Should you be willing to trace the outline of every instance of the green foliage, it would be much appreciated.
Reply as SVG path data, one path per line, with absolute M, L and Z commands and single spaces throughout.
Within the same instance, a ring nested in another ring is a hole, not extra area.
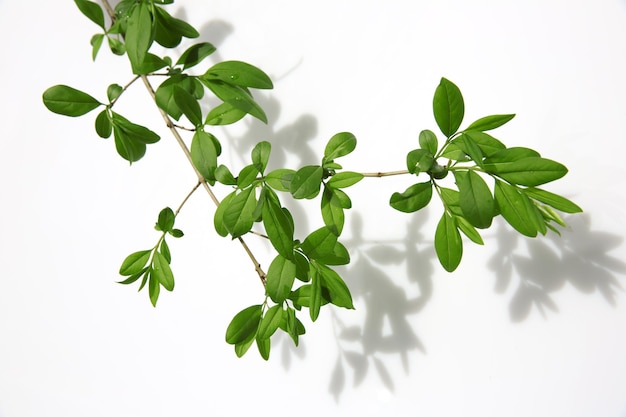
M 426 129 L 419 133 L 416 147 L 406 153 L 406 170 L 391 173 L 367 174 L 346 170 L 337 160 L 355 151 L 358 139 L 350 132 L 340 132 L 330 137 L 318 163 L 300 167 L 268 169 L 271 161 L 272 144 L 262 140 L 252 148 L 249 158 L 238 166 L 224 164 L 235 157 L 222 158 L 222 143 L 210 130 L 212 126 L 236 123 L 248 115 L 267 123 L 267 116 L 253 96 L 253 90 L 274 88 L 271 78 L 259 68 L 241 61 L 229 60 L 201 67 L 217 48 L 209 42 L 190 44 L 176 59 L 150 52 L 155 43 L 173 52 L 184 38 L 196 38 L 200 35 L 191 25 L 170 15 L 164 7 L 174 0 L 123 0 L 117 3 L 108 24 L 100 4 L 86 0 L 75 0 L 78 10 L 104 31 L 91 36 L 91 56 L 95 59 L 105 39 L 113 54 L 126 55 L 136 76 L 124 86 L 113 82 L 106 90 L 107 102 L 101 102 L 89 94 L 65 85 L 52 86 L 43 93 L 43 103 L 52 112 L 73 117 L 82 116 L 101 106 L 94 123 L 96 134 L 105 139 L 113 136 L 117 152 L 125 161 L 137 162 L 145 155 L 148 145 L 160 141 L 159 135 L 150 129 L 127 119 L 112 109 L 128 88 L 141 77 L 148 87 L 151 80 L 160 80 L 153 98 L 199 176 L 198 182 L 175 212 L 168 207 L 160 211 L 154 228 L 161 234 L 153 248 L 133 252 L 124 259 L 119 270 L 124 285 L 139 281 L 139 292 L 146 286 L 151 304 L 156 306 L 162 288 L 172 292 L 176 284 L 171 266 L 172 256 L 166 237 L 181 238 L 184 233 L 175 227 L 177 215 L 189 197 L 202 185 L 218 205 L 212 218 L 217 235 L 241 241 L 264 286 L 263 302 L 238 311 L 227 327 L 225 339 L 241 358 L 254 343 L 263 359 L 270 358 L 272 336 L 279 330 L 285 332 L 297 346 L 306 329 L 297 315 L 307 308 L 310 320 L 316 321 L 328 306 L 355 309 L 350 289 L 333 266 L 350 264 L 350 252 L 340 241 L 351 200 L 346 190 L 360 183 L 365 177 L 394 175 L 399 173 L 421 177 L 402 192 L 393 192 L 388 202 L 392 208 L 405 213 L 414 213 L 428 206 L 436 194 L 444 209 L 434 233 L 434 249 L 444 269 L 451 272 L 458 267 L 462 258 L 464 237 L 477 244 L 485 244 L 478 230 L 489 228 L 499 215 L 523 236 L 534 237 L 567 226 L 559 213 L 579 213 L 581 208 L 567 199 L 538 187 L 561 178 L 568 172 L 565 166 L 525 147 L 508 147 L 490 132 L 513 119 L 514 114 L 499 114 L 482 117 L 461 130 L 466 106 L 460 89 L 449 80 L 442 78 L 433 96 L 433 116 L 443 138 L 439 139 L 434 131 Z M 281 199 L 285 195 L 293 199 L 319 199 L 322 224 L 306 236 L 298 236 L 293 217 Z M 275 253 L 266 274 L 243 239 L 252 233 L 267 239 Z M 192 131 L 189 148 L 178 134 L 182 129 Z M 225 186 L 224 198 L 219 202 L 212 189 Z M 218 103 L 205 113 L 207 95 Z M 171 120 L 181 121 L 191 126 L 176 126 Z M 187 70 L 200 66 L 195 75 Z

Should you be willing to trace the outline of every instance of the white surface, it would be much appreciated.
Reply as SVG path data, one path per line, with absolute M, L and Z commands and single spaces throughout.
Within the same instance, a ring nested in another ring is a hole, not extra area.
M 354 261 L 343 273 L 353 292 L 357 311 L 326 310 L 308 330 L 297 350 L 284 337 L 274 340 L 271 362 L 266 363 L 253 351 L 239 361 L 224 340 L 224 330 L 235 312 L 262 299 L 262 289 L 240 247 L 212 233 L 212 206 L 205 194 L 195 194 L 178 220 L 186 238 L 170 242 L 177 283 L 173 294 L 163 292 L 157 309 L 151 307 L 146 293 L 115 284 L 119 264 L 127 253 L 152 246 L 158 234 L 151 230 L 157 212 L 166 205 L 176 206 L 194 183 L 193 175 L 138 83 L 119 104 L 118 112 L 155 127 L 164 139 L 149 147 L 147 157 L 130 168 L 115 153 L 112 141 L 99 140 L 92 129 L 94 114 L 76 120 L 53 115 L 41 105 L 41 93 L 50 85 L 66 83 L 104 99 L 107 84 L 129 80 L 127 63 L 103 50 L 95 65 L 90 60 L 89 37 L 98 30 L 69 1 L 0 2 L 0 37 L 4 39 L 0 109 L 1 260 L 0 321 L 0 417 L 55 416 L 189 416 L 287 412 L 305 415 L 626 416 L 626 299 L 624 294 L 626 213 L 623 187 L 626 107 L 626 5 L 623 0 L 573 1 L 480 1 L 396 2 L 177 1 L 177 16 L 186 16 L 218 49 L 215 59 L 240 59 L 262 67 L 275 79 L 275 91 L 257 95 L 272 119 L 268 127 L 250 120 L 242 127 L 216 132 L 223 141 L 234 140 L 234 148 L 247 153 L 258 139 L 274 142 L 273 166 L 315 163 L 330 135 L 349 129 L 360 139 L 356 153 L 343 161 L 347 170 L 374 171 L 402 169 L 406 152 L 416 147 L 418 131 L 436 128 L 430 107 L 432 95 L 441 75 L 453 80 L 465 94 L 467 123 L 486 114 L 514 112 L 519 116 L 495 134 L 509 145 L 526 145 L 568 165 L 570 174 L 549 188 L 579 202 L 586 214 L 567 217 L 572 227 L 561 238 L 524 239 L 500 221 L 485 235 L 486 247 L 466 246 L 462 266 L 452 275 L 442 271 L 431 245 L 439 208 L 411 217 L 387 207 L 390 192 L 406 188 L 409 178 L 364 181 L 351 190 L 355 209 L 350 211 L 346 235 Z M 303 235 L 321 222 L 316 204 L 293 205 Z M 271 258 L 263 243 L 253 243 L 265 266 Z

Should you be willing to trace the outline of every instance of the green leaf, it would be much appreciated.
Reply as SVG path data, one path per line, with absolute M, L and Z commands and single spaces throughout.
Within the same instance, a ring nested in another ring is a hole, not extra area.
M 271 150 L 271 145 L 268 141 L 263 141 L 256 144 L 251 153 L 251 158 L 253 163 L 256 167 L 259 173 L 263 174 L 266 168 L 268 163 Z
M 249 232 L 251 229 L 255 219 L 253 215 L 257 202 L 254 188 L 250 187 L 242 191 L 232 199 L 223 215 L 224 226 L 228 229 L 233 239 L 241 236 Z
M 503 150 L 494 153 L 484 160 L 484 164 L 495 164 L 500 163 L 513 162 L 522 159 L 532 157 L 540 157 L 539 153 L 532 149 L 527 148 L 523 147 L 510 147 L 512 148 L 501 149 Z
M 419 141 L 420 147 L 424 150 L 428 151 L 432 155 L 436 155 L 438 148 L 438 141 L 435 133 L 430 130 L 422 130 L 419 135 Z
M 463 217 L 455 216 L 455 218 L 458 228 L 472 241 L 482 246 L 484 243 L 483 239 L 470 222 Z
M 201 99 L 204 94 L 204 87 L 195 78 L 182 74 L 175 74 L 166 79 L 157 89 L 155 94 L 155 98 L 157 105 L 175 119 L 179 120 L 183 112 L 177 103 L 175 97 L 175 91 L 177 88 L 181 88 L 197 100 Z
M 282 320 L 280 326 L 281 329 L 290 335 L 290 336 L 294 342 L 295 346 L 298 346 L 299 340 L 299 336 L 305 333 L 305 329 L 301 322 L 296 317 L 294 308 L 288 307 L 287 308 L 282 315 Z
M 288 259 L 293 259 L 293 241 L 294 229 L 290 220 L 279 204 L 277 200 L 268 196 L 270 193 L 266 190 L 265 204 L 263 205 L 262 216 L 265 229 L 270 241 L 279 254 Z
M 220 99 L 241 111 L 249 114 L 267 124 L 267 116 L 261 107 L 254 100 L 251 94 L 246 88 L 224 82 L 219 80 L 207 78 L 204 75 L 199 77 L 199 80 L 208 88 Z
M 130 276 L 126 279 L 122 281 L 118 281 L 119 284 L 127 285 L 135 282 L 147 272 L 149 268 L 145 266 L 142 270 L 137 273 Z
M 417 149 L 409 152 L 406 159 L 408 172 L 418 174 L 421 172 L 426 172 L 431 169 L 435 162 L 434 156 L 428 151 L 423 149 Z
M 254 337 L 246 341 L 235 345 L 235 352 L 238 358 L 244 357 L 243 356 L 247 352 L 251 346 L 255 341 Z
M 332 269 L 322 264 L 316 263 L 315 267 L 318 272 L 321 279 L 322 291 L 324 297 L 331 303 L 339 307 L 343 307 L 349 309 L 354 309 L 352 298 L 348 287 L 338 274 Z
M 205 124 L 212 125 L 226 125 L 234 123 L 242 119 L 247 113 L 227 102 L 224 102 L 211 110 L 206 117 Z
M 100 106 L 100 102 L 88 94 L 65 85 L 57 85 L 47 89 L 43 94 L 43 101 L 45 106 L 51 111 L 55 113 L 73 117 L 81 116 Z
M 232 84 L 247 88 L 268 89 L 272 89 L 273 85 L 271 79 L 261 70 L 247 63 L 239 61 L 225 61 L 216 64 L 207 70 L 203 76 L 206 80 L 211 79 L 220 80 Z
M 237 184 L 238 188 L 242 189 L 247 187 L 253 183 L 256 179 L 259 173 L 258 169 L 255 165 L 251 164 L 246 166 L 242 168 L 237 178 Z
M 296 265 L 296 278 L 303 282 L 310 282 L 309 269 L 309 262 L 307 258 L 299 251 L 294 251 L 294 261 Z
M 395 192 L 390 199 L 390 205 L 395 209 L 407 213 L 415 212 L 425 207 L 430 202 L 432 195 L 432 185 L 430 181 L 418 183 L 408 187 L 406 191 L 402 193 Z
M 90 43 L 92 46 L 92 60 L 96 61 L 95 60 L 103 42 L 105 34 L 96 34 L 91 37 Z
M 152 271 L 152 277 L 155 277 L 158 281 L 166 290 L 171 291 L 174 289 L 174 277 L 169 264 L 166 257 L 161 253 L 156 250 L 153 258 Z
M 105 25 L 104 14 L 102 8 L 96 3 L 90 1 L 84 0 L 75 0 L 75 3 L 81 12 L 88 18 L 93 22 L 102 28 L 106 30 Z
M 218 234 L 223 237 L 227 236 L 229 232 L 224 223 L 224 214 L 228 210 L 230 205 L 236 194 L 234 190 L 224 198 L 220 203 L 214 214 L 214 226 Z
M 460 205 L 464 217 L 475 227 L 483 229 L 489 227 L 495 214 L 495 202 L 489 188 L 484 180 L 477 174 L 474 171 L 468 170 L 466 171 L 454 171 L 456 183 L 459 189 Z
M 135 5 L 128 20 L 125 39 L 126 43 L 126 51 L 132 67 L 135 74 L 142 74 L 140 70 L 152 41 L 152 18 L 148 4 L 143 2 Z
M 176 63 L 176 65 L 183 65 L 183 70 L 190 68 L 200 63 L 207 57 L 213 53 L 217 49 L 211 43 L 205 42 L 195 44 L 188 48 L 180 57 Z
M 346 132 L 343 132 L 333 135 L 327 144 L 324 151 L 324 161 L 332 161 L 337 158 L 347 155 L 353 151 L 356 147 L 357 141 L 355 137 L 352 133 Z
M 152 144 L 158 142 L 160 139 L 159 135 L 145 127 L 131 122 L 117 113 L 112 112 L 112 120 L 113 124 L 131 138 L 133 141 L 144 144 Z
M 324 300 L 322 296 L 322 287 L 321 278 L 317 268 L 311 262 L 310 267 L 311 284 L 307 287 L 310 287 L 309 309 L 310 317 L 313 322 L 316 321 L 319 316 L 320 310 Z
M 274 259 L 269 266 L 266 279 L 266 287 L 267 295 L 277 304 L 282 303 L 289 296 L 295 279 L 296 271 L 296 267 L 295 263 L 279 254 Z
M 166 48 L 173 48 L 180 44 L 182 37 L 193 38 L 197 38 L 200 34 L 190 25 L 185 21 L 173 17 L 163 9 L 159 7 L 155 7 L 155 41 Z
M 295 199 L 311 199 L 317 196 L 319 193 L 323 175 L 323 168 L 320 166 L 305 166 L 298 170 L 291 181 L 290 188 L 290 192 Z
M 148 288 L 150 300 L 153 306 L 156 307 L 156 306 L 160 292 L 160 282 L 158 278 L 151 271 L 149 275 L 149 279 Z
M 561 196 L 541 189 L 535 188 L 526 188 L 525 191 L 526 195 L 535 200 L 539 201 L 565 213 L 578 213 L 584 211 L 580 207 L 571 201 Z
M 187 91 L 179 86 L 174 86 L 173 97 L 175 102 L 178 107 L 192 124 L 196 127 L 202 126 L 202 114 L 200 106 L 195 97 Z
M 276 305 L 269 308 L 265 313 L 259 325 L 259 329 L 256 336 L 258 340 L 269 339 L 280 326 L 280 323 L 283 319 L 283 309 L 281 305 Z
M 464 103 L 462 95 L 458 87 L 449 80 L 442 78 L 439 85 L 436 90 L 433 101 L 433 109 L 435 119 L 441 131 L 446 137 L 450 137 L 456 133 L 462 122 L 464 114 Z
M 489 173 L 500 177 L 511 183 L 521 185 L 532 187 L 547 183 L 563 177 L 568 171 L 565 166 L 555 161 L 539 157 L 529 157 L 509 162 L 502 162 L 490 164 L 485 164 L 484 168 Z
M 439 260 L 443 267 L 449 272 L 454 271 L 460 263 L 462 256 L 462 240 L 456 224 L 455 218 L 444 212 L 442 217 L 437 226 L 435 236 L 435 249 Z
M 107 91 L 107 96 L 110 103 L 117 99 L 122 93 L 123 91 L 123 87 L 118 84 L 112 84 L 108 86 Z
M 216 169 L 214 173 L 215 179 L 221 183 L 225 185 L 236 185 L 237 181 L 233 175 L 230 171 L 227 166 L 223 165 L 219 165 Z
M 459 148 L 454 140 L 445 146 L 442 154 L 441 155 L 442 157 L 453 160 L 463 162 L 469 161 L 470 159 L 464 151 Z
M 321 212 L 324 223 L 335 235 L 339 236 L 343 229 L 345 218 L 343 208 L 339 199 L 332 188 L 325 186 L 322 196 L 321 203 Z
M 126 50 L 125 44 L 118 39 L 107 35 L 107 39 L 109 47 L 112 53 L 116 55 L 120 56 L 125 54 Z
M 166 260 L 168 264 L 171 264 L 171 260 L 172 260 L 171 256 L 171 252 L 167 243 L 165 239 L 164 238 L 159 246 L 159 251 L 163 256 Z
M 107 109 L 106 109 L 101 112 L 97 115 L 95 122 L 95 129 L 98 135 L 103 138 L 109 138 L 112 132 L 113 126 L 110 119 Z
M 149 261 L 152 250 L 141 250 L 133 253 L 126 257 L 121 266 L 119 272 L 120 275 L 124 276 L 128 276 L 136 274 L 143 270 L 145 266 Z
M 131 164 L 141 159 L 145 155 L 146 149 L 146 145 L 136 140 L 124 130 L 114 123 L 113 129 L 115 144 L 118 154 L 124 159 L 130 162 Z
M 167 207 L 160 211 L 158 216 L 158 220 L 156 225 L 158 230 L 165 232 L 169 231 L 173 228 L 175 220 L 175 215 L 172 209 Z
M 305 255 L 306 255 L 311 259 L 318 259 L 332 253 L 336 243 L 337 243 L 337 237 L 328 227 L 323 227 L 316 230 L 309 234 L 301 245 L 301 249 Z
M 269 338 L 265 339 L 262 339 L 258 337 L 256 339 L 257 348 L 261 356 L 265 361 L 269 360 L 271 347 L 271 342 Z
M 494 191 L 495 199 L 498 205 L 500 211 L 505 220 L 516 230 L 523 235 L 530 237 L 536 237 L 538 232 L 535 214 L 532 210 L 536 210 L 536 208 L 526 195 L 517 188 L 496 179 Z
M 479 119 L 471 124 L 466 130 L 486 131 L 494 129 L 499 127 L 505 124 L 509 121 L 515 117 L 515 114 L 504 114 L 502 115 L 493 115 L 484 117 Z
M 265 178 L 265 182 L 272 188 L 278 191 L 289 192 L 290 190 L 292 180 L 295 175 L 296 171 L 289 169 L 277 169 L 267 174 Z
M 205 179 L 211 180 L 215 179 L 214 173 L 217 166 L 217 160 L 218 152 L 215 145 L 216 138 L 212 134 L 199 130 L 197 130 L 193 135 L 191 147 L 191 158 L 196 168 Z
M 470 138 L 479 148 L 481 152 L 485 157 L 489 157 L 495 153 L 499 151 L 503 150 L 507 147 L 501 142 L 488 134 L 478 131 L 470 131 L 466 130 L 463 135 Z
M 327 185 L 332 188 L 346 188 L 351 186 L 359 182 L 364 178 L 363 174 L 355 172 L 346 171 L 337 173 L 328 180 Z
M 184 236 L 184 234 L 182 230 L 178 229 L 173 229 L 168 232 L 168 233 L 175 238 L 180 238 Z
M 456 145 L 472 159 L 479 167 L 483 167 L 483 154 L 478 144 L 474 142 L 471 136 L 465 134 L 461 134 L 458 138 L 453 141 Z
M 246 342 L 255 338 L 262 316 L 262 305 L 253 305 L 237 313 L 231 321 L 226 332 L 226 343 L 235 345 Z
M 346 265 L 350 263 L 350 256 L 348 251 L 344 245 L 337 241 L 331 253 L 329 253 L 318 258 L 318 261 L 326 265 Z

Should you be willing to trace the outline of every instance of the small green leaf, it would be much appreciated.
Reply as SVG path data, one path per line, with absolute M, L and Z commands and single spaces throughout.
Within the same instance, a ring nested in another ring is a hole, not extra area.
M 432 197 L 432 183 L 428 181 L 422 183 L 418 183 L 408 187 L 406 191 L 402 193 L 395 192 L 390 199 L 390 205 L 395 209 L 407 213 L 415 212 L 425 207 L 430 201 Z
M 157 89 L 155 94 L 155 98 L 157 105 L 175 119 L 179 120 L 183 112 L 177 103 L 175 97 L 175 91 L 177 88 L 181 88 L 197 100 L 202 98 L 204 94 L 204 87 L 194 77 L 190 77 L 184 74 L 174 74 L 161 83 Z
M 259 173 L 263 174 L 266 168 L 268 163 L 271 150 L 271 145 L 268 141 L 263 141 L 256 144 L 251 153 L 251 158 L 253 163 L 256 167 Z
M 120 275 L 124 276 L 128 276 L 136 274 L 143 270 L 145 266 L 149 261 L 152 250 L 141 250 L 133 253 L 126 257 L 121 266 L 119 272 Z
M 483 154 L 478 144 L 474 142 L 471 136 L 465 134 L 461 134 L 458 138 L 454 140 L 454 143 L 474 161 L 479 167 L 483 167 Z
M 108 86 L 107 91 L 107 95 L 109 102 L 113 102 L 115 100 L 121 95 L 123 91 L 123 87 L 118 84 L 112 84 Z
M 271 341 L 269 338 L 265 339 L 262 339 L 258 337 L 256 339 L 257 348 L 261 356 L 265 361 L 269 360 L 271 347 Z
M 99 26 L 103 29 L 106 29 L 105 26 L 104 14 L 102 8 L 96 3 L 90 1 L 84 0 L 75 0 L 75 3 L 81 12 L 93 22 Z
M 107 108 L 101 112 L 97 115 L 95 122 L 95 129 L 97 133 L 100 137 L 105 138 L 105 139 L 110 137 L 112 132 L 113 126 L 111 122 L 109 114 Z
M 432 155 L 436 155 L 438 148 L 438 141 L 435 133 L 430 130 L 422 130 L 419 135 L 419 143 L 421 148 L 427 151 Z
M 323 175 L 323 168 L 320 166 L 306 166 L 299 169 L 295 174 L 290 185 L 290 191 L 293 197 L 297 199 L 311 199 L 317 196 L 319 193 Z
M 197 78 L 220 99 L 241 111 L 249 114 L 267 124 L 267 116 L 261 107 L 254 100 L 249 91 L 245 88 L 208 77 L 208 78 L 204 75 Z
M 206 117 L 205 124 L 210 125 L 226 125 L 234 123 L 242 119 L 247 113 L 241 110 L 228 102 L 224 102 L 211 110 Z
M 166 290 L 171 291 L 174 289 L 174 277 L 169 264 L 165 256 L 156 250 L 153 258 L 152 271 L 152 277 L 155 277 L 158 281 Z
M 168 232 L 168 233 L 175 238 L 180 238 L 184 236 L 184 234 L 182 230 L 178 229 L 173 229 Z
M 146 150 L 146 146 L 144 143 L 134 140 L 133 136 L 116 124 L 114 123 L 113 127 L 114 139 L 117 152 L 123 158 L 131 163 L 138 161 L 145 155 Z
M 238 175 L 237 180 L 237 184 L 238 188 L 242 189 L 247 187 L 253 183 L 257 178 L 259 172 L 257 167 L 253 164 L 246 166 L 242 168 Z
M 464 217 L 475 227 L 483 229 L 489 227 L 495 214 L 495 202 L 490 190 L 484 180 L 477 174 L 474 171 L 468 170 L 466 171 L 454 171 L 456 183 L 459 189 L 460 205 Z
M 343 307 L 349 309 L 354 309 L 352 298 L 348 287 L 338 274 L 332 269 L 322 264 L 316 263 L 315 267 L 318 272 L 321 279 L 322 291 L 324 298 L 331 303 L 339 307 Z
M 516 230 L 523 235 L 530 237 L 537 237 L 538 229 L 535 220 L 536 216 L 533 212 L 536 208 L 526 195 L 517 188 L 496 179 L 494 190 L 495 199 L 498 205 L 500 211 L 505 220 Z
M 541 189 L 535 188 L 528 188 L 524 190 L 528 196 L 534 199 L 550 206 L 556 209 L 566 213 L 578 213 L 583 211 L 579 206 L 564 197 L 558 195 Z
M 357 141 L 355 137 L 352 133 L 346 132 L 343 132 L 333 135 L 327 144 L 324 151 L 324 161 L 331 161 L 339 157 L 347 155 L 353 151 L 356 147 Z
M 565 166 L 555 161 L 539 157 L 529 157 L 509 162 L 502 162 L 483 165 L 485 169 L 488 173 L 498 176 L 511 183 L 526 186 L 533 187 L 556 180 L 564 176 L 568 171 Z
M 284 311 L 281 305 L 275 305 L 267 310 L 260 323 L 257 334 L 257 339 L 267 339 L 271 337 L 279 327 L 282 320 Z
M 504 114 L 502 115 L 493 115 L 484 117 L 479 119 L 471 124 L 466 130 L 474 130 L 483 132 L 497 128 L 505 124 L 509 121 L 515 117 L 515 114 Z
M 204 75 L 204 79 L 214 79 L 223 81 L 227 83 L 234 84 L 245 88 L 272 89 L 273 85 L 271 79 L 261 70 L 247 63 L 239 61 L 226 61 L 213 65 Z
M 214 214 L 214 226 L 218 234 L 223 237 L 227 236 L 229 232 L 224 223 L 224 214 L 229 208 L 230 204 L 236 195 L 236 191 L 233 191 L 224 198 L 220 203 Z
M 318 261 L 326 265 L 346 265 L 350 263 L 350 256 L 348 251 L 344 245 L 337 241 L 331 253 L 329 253 L 318 258 Z
M 249 232 L 251 229 L 255 219 L 253 215 L 257 202 L 254 188 L 250 187 L 242 191 L 234 197 L 223 214 L 223 218 L 224 226 L 227 228 L 233 239 L 241 236 Z
M 159 135 L 145 127 L 131 122 L 115 112 L 112 112 L 112 121 L 115 127 L 120 129 L 134 141 L 143 144 L 152 144 L 158 142 L 160 139 Z
M 73 117 L 81 116 L 100 106 L 100 102 L 88 94 L 65 85 L 57 85 L 47 89 L 43 94 L 43 101 L 45 106 L 51 111 L 55 113 Z
M 346 188 L 351 186 L 359 182 L 364 178 L 363 174 L 355 172 L 346 171 L 337 173 L 328 180 L 327 185 L 332 188 Z
M 293 259 L 293 241 L 294 229 L 290 220 L 279 204 L 277 199 L 271 198 L 270 192 L 266 190 L 265 204 L 263 205 L 262 216 L 265 229 L 270 241 L 279 254 L 288 259 Z
M 295 279 L 296 271 L 296 267 L 295 263 L 279 254 L 274 259 L 268 268 L 266 286 L 267 295 L 276 303 L 282 303 L 289 296 Z
M 433 101 L 433 109 L 435 119 L 441 131 L 446 137 L 450 137 L 456 133 L 462 122 L 464 114 L 464 103 L 462 95 L 458 87 L 449 80 L 442 78 L 439 85 L 436 90 Z
M 135 74 L 142 74 L 140 70 L 152 41 L 152 18 L 148 4 L 143 2 L 135 5 L 130 15 L 128 20 L 125 39 L 126 43 L 126 51 L 132 67 Z
M 463 217 L 459 216 L 454 216 L 458 227 L 471 241 L 480 245 L 483 245 L 484 243 L 483 239 L 471 223 Z
M 449 272 L 454 271 L 460 263 L 462 256 L 462 240 L 456 224 L 455 218 L 444 212 L 442 217 L 438 224 L 435 235 L 435 249 L 439 260 L 443 267 Z
M 294 254 L 294 259 L 296 266 L 296 278 L 303 282 L 310 282 L 309 269 L 309 261 L 301 252 L 297 251 Z
M 172 260 L 171 256 L 171 252 L 167 243 L 165 239 L 164 238 L 159 246 L 159 251 L 163 256 L 166 260 L 168 264 L 171 264 L 171 260 Z
M 343 229 L 345 218 L 343 208 L 339 199 L 332 188 L 325 186 L 322 196 L 321 203 L 321 212 L 324 223 L 335 235 L 339 236 Z
M 218 152 L 215 143 L 216 139 L 209 133 L 198 130 L 193 135 L 191 147 L 191 154 L 192 160 L 196 168 L 205 179 L 214 180 L 214 172 L 217 167 L 217 160 Z
M 196 127 L 202 126 L 202 114 L 200 106 L 195 97 L 186 90 L 178 86 L 174 86 L 173 97 L 175 102 L 178 107 L 192 124 Z
M 165 232 L 169 231 L 173 228 L 175 220 L 175 215 L 172 209 L 167 207 L 160 211 L 158 216 L 158 220 L 156 225 L 158 230 Z
M 273 189 L 278 191 L 289 192 L 290 190 L 292 180 L 295 175 L 296 171 L 289 169 L 277 169 L 267 174 L 265 178 L 265 182 Z
M 489 157 L 495 153 L 505 149 L 506 147 L 502 142 L 486 133 L 481 132 L 472 130 L 470 131 L 466 130 L 462 136 L 468 137 L 478 146 L 481 152 L 485 157 Z
M 137 273 L 130 276 L 126 279 L 122 281 L 118 281 L 119 285 L 120 284 L 126 285 L 134 283 L 136 281 L 146 273 L 148 269 L 148 267 L 144 267 L 142 270 Z
M 235 352 L 238 358 L 240 358 L 244 356 L 255 341 L 254 337 L 251 338 L 241 343 L 235 345 Z
M 301 245 L 301 249 L 305 255 L 306 255 L 311 259 L 318 259 L 332 253 L 336 243 L 337 243 L 337 236 L 327 227 L 323 227 L 316 230 L 309 234 Z
M 148 288 L 150 300 L 153 306 L 156 307 L 160 292 L 160 282 L 158 278 L 151 271 L 149 274 L 149 279 Z
M 96 34 L 91 38 L 90 43 L 92 46 L 92 60 L 96 61 L 95 60 L 103 42 L 105 34 Z
M 216 169 L 214 173 L 215 179 L 221 183 L 225 185 L 236 185 L 237 181 L 233 175 L 230 171 L 227 166 L 223 165 L 219 165 Z
M 494 164 L 512 162 L 522 159 L 532 157 L 540 157 L 540 154 L 535 150 L 523 147 L 513 147 L 509 148 L 506 148 L 492 154 L 487 158 L 484 161 L 485 164 Z
M 324 300 L 322 296 L 322 287 L 321 278 L 317 268 L 311 262 L 310 267 L 311 284 L 306 287 L 310 287 L 309 309 L 310 317 L 313 322 L 316 321 L 319 316 L 320 310 Z
M 408 172 L 418 174 L 421 172 L 426 172 L 431 169 L 435 162 L 434 156 L 428 151 L 423 149 L 417 149 L 409 152 L 406 159 Z
M 231 321 L 226 332 L 226 342 L 233 345 L 240 344 L 255 338 L 262 316 L 262 305 L 253 305 L 237 313 Z
M 211 43 L 205 42 L 195 44 L 188 48 L 180 57 L 176 63 L 176 65 L 183 65 L 183 70 L 190 68 L 200 63 L 207 57 L 213 53 L 217 49 Z
M 118 39 L 107 35 L 107 39 L 109 47 L 112 53 L 116 55 L 120 56 L 125 54 L 126 50 L 125 44 Z

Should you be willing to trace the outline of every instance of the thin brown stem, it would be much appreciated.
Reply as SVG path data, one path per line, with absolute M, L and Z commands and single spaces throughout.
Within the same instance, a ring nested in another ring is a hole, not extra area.
M 200 187 L 201 183 L 199 180 L 197 183 L 187 195 L 181 203 L 175 212 L 175 216 L 177 216 L 187 201 L 196 190 Z
M 409 174 L 409 170 L 400 170 L 402 171 L 381 172 L 365 173 L 361 173 L 365 177 L 373 177 L 377 178 L 391 176 L 402 175 Z

